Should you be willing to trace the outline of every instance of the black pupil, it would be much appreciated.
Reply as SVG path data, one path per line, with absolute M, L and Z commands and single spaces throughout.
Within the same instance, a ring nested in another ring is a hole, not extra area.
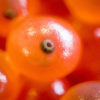
M 52 44 L 49 42 L 47 42 L 47 45 L 48 47 L 52 47 Z

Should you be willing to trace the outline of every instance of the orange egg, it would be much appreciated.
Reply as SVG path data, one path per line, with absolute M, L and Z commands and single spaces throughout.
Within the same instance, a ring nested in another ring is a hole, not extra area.
M 27 0 L 24 0 L 24 2 L 21 2 L 21 0 L 0 0 L 0 36 L 5 37 L 9 34 L 11 23 L 13 19 L 14 19 L 18 16 L 24 16 L 28 14 L 28 10 L 27 5 L 28 7 L 27 2 Z
M 7 45 L 7 52 L 12 62 L 15 66 L 15 68 L 19 69 L 20 72 L 26 76 L 35 80 L 42 81 L 49 81 L 53 80 L 57 78 L 63 77 L 67 75 L 73 71 L 76 67 L 79 61 L 81 54 L 81 43 L 80 39 L 76 33 L 71 27 L 68 23 L 66 23 L 62 20 L 58 18 L 46 17 L 39 17 L 35 18 L 31 17 L 27 17 L 14 29 L 13 30 L 8 38 Z
M 99 100 L 100 98 L 100 82 L 87 82 L 85 83 L 79 84 L 75 86 L 70 89 L 69 90 L 65 95 L 66 96 L 61 97 L 63 98 L 59 100 Z
M 72 14 L 73 15 L 78 19 L 86 23 L 93 24 L 100 24 L 100 0 L 64 0 L 67 6 Z
M 7 61 L 7 58 L 5 53 L 1 51 L 0 52 L 0 99 L 3 100 L 16 100 L 18 95 L 19 95 L 20 89 L 21 87 L 18 75 L 16 72 L 16 71 L 13 70 L 9 65 Z

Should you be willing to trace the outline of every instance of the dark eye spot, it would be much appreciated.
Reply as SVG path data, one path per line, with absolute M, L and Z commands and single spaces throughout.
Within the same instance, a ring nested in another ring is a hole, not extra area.
M 49 53 L 53 52 L 55 47 L 53 42 L 50 40 L 45 39 L 45 41 L 44 39 L 41 43 L 41 48 L 45 53 Z
M 4 16 L 8 19 L 12 19 L 16 17 L 16 12 L 14 10 L 10 9 L 9 9 L 4 12 Z

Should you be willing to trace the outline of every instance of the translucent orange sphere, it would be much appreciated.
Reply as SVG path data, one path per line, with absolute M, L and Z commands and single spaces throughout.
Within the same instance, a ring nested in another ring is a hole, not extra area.
M 61 100 L 99 100 L 100 98 L 100 82 L 85 82 L 87 83 L 83 83 L 75 86 L 71 88 Z
M 42 17 L 34 18 L 30 16 L 30 17 L 25 18 L 18 26 L 16 24 L 16 28 L 14 28 L 8 38 L 7 45 L 7 52 L 11 60 L 15 67 L 15 68 L 19 69 L 20 72 L 26 76 L 32 79 L 39 81 L 49 81 L 53 80 L 57 78 L 61 78 L 67 75 L 73 71 L 76 67 L 79 62 L 81 55 L 81 42 L 79 37 L 75 31 L 70 27 L 68 23 L 63 22 L 63 20 L 55 18 L 49 17 Z
M 100 0 L 65 0 L 65 2 L 67 5 L 71 13 L 77 18 L 82 21 L 87 22 L 85 23 L 95 24 L 99 24 L 100 22 Z
M 21 89 L 21 85 L 20 82 L 21 84 L 18 73 L 10 67 L 10 64 L 8 64 L 8 58 L 5 53 L 6 52 L 0 51 L 0 100 L 16 100 L 18 95 L 19 95 Z

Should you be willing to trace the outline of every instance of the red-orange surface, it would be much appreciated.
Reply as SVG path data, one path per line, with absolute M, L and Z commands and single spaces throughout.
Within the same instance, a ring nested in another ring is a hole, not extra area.
M 100 100 L 100 95 L 99 91 L 100 84 L 99 79 L 100 81 L 100 0 L 0 0 L 0 100 L 59 100 L 84 100 L 82 99 L 89 100 Z M 91 80 L 93 82 L 87 82 Z

